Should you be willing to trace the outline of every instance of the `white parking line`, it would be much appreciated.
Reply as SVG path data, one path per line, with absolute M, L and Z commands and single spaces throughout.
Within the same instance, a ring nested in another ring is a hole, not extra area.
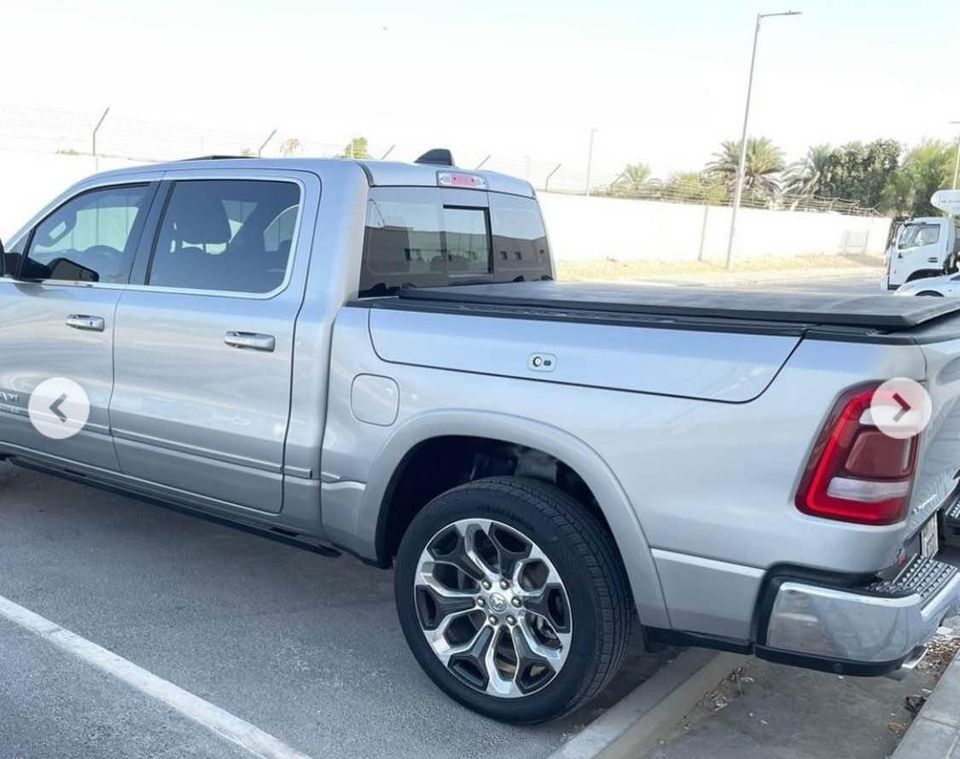
M 53 622 L 5 598 L 0 595 L 0 616 L 52 643 L 56 647 L 73 655 L 145 694 L 165 704 L 224 739 L 248 751 L 255 756 L 273 759 L 310 759 L 305 755 L 251 724 L 159 677 L 98 645 L 62 628 Z

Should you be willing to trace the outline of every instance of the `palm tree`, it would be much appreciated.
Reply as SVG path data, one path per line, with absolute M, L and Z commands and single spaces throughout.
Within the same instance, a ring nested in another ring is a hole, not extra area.
M 789 166 L 784 174 L 783 191 L 799 198 L 830 195 L 832 188 L 832 171 L 834 163 L 834 151 L 829 145 L 823 144 L 810 147 L 805 157 Z
M 643 163 L 638 163 L 627 165 L 611 186 L 610 190 L 612 194 L 627 195 L 636 195 L 650 189 L 657 182 L 652 177 L 652 172 L 649 166 Z
M 779 191 L 778 175 L 785 169 L 783 152 L 767 138 L 748 138 L 747 145 L 744 178 L 744 191 L 747 196 L 762 200 L 771 200 Z M 740 155 L 741 143 L 737 141 L 724 141 L 721 146 L 721 151 L 715 154 L 715 160 L 706 166 L 707 173 L 722 181 L 733 192 L 736 186 Z

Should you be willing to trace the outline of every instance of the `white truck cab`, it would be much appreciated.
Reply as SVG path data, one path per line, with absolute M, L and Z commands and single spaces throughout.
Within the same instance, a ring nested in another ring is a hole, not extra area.
M 912 218 L 903 223 L 896 232 L 886 253 L 886 266 L 885 289 L 894 290 L 904 284 L 918 279 L 954 273 L 958 270 L 958 260 L 960 254 L 960 221 L 957 217 L 960 213 L 960 190 L 941 190 L 934 194 L 930 202 L 950 215 L 945 217 Z

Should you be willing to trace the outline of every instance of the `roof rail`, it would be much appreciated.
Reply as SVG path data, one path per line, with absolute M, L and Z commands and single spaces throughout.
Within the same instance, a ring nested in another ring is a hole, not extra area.
M 253 158 L 257 156 L 231 155 L 219 155 L 215 154 L 215 155 L 200 156 L 182 159 L 178 159 L 181 161 L 190 161 L 213 160 L 221 160 L 242 159 Z
M 454 159 L 450 150 L 442 148 L 438 148 L 429 150 L 414 161 L 417 164 L 423 164 L 455 167 Z

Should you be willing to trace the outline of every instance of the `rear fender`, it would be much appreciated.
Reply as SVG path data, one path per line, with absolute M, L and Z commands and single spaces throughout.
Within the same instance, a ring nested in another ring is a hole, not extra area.
M 323 509 L 324 530 L 336 543 L 366 558 L 385 564 L 390 558 L 381 555 L 379 532 L 386 519 L 387 488 L 407 453 L 420 443 L 433 438 L 451 435 L 490 438 L 541 450 L 565 463 L 581 477 L 593 493 L 612 532 L 628 575 L 639 616 L 645 625 L 667 627 L 669 622 L 659 579 L 650 548 L 639 520 L 616 476 L 596 452 L 580 439 L 558 428 L 525 418 L 469 409 L 426 412 L 410 419 L 400 426 L 377 454 L 367 483 L 353 500 L 325 499 Z

